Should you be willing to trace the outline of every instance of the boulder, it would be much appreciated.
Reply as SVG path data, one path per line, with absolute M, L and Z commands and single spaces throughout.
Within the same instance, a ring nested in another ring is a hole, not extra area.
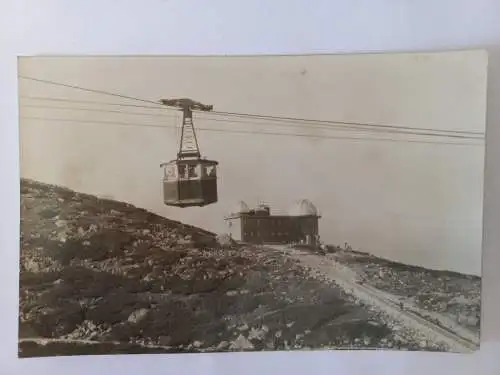
M 237 350 L 246 350 L 253 349 L 254 345 L 246 338 L 242 335 L 240 334 L 237 338 L 237 339 L 232 342 L 230 346 L 230 349 Z
M 137 310 L 136 310 L 129 315 L 128 320 L 130 323 L 137 323 L 142 320 L 146 316 L 149 311 L 148 309 L 142 308 Z
M 229 234 L 221 234 L 217 236 L 216 240 L 218 245 L 223 248 L 230 248 L 236 245 L 236 243 L 231 237 Z
M 226 341 L 222 341 L 217 345 L 216 350 L 222 350 L 226 349 L 229 345 L 230 344 Z

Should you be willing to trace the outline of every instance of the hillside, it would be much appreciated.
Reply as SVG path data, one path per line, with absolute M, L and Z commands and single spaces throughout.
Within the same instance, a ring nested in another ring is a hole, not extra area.
M 473 275 L 466 275 L 455 272 L 439 270 L 432 270 L 421 267 L 408 265 L 384 259 L 368 254 L 352 251 L 339 250 L 334 255 L 336 260 L 347 265 L 353 270 L 368 284 L 399 297 L 407 305 L 413 305 L 425 311 L 433 313 L 455 322 L 478 335 L 480 334 L 481 299 L 481 278 Z
M 305 270 L 280 252 L 262 248 L 219 243 L 213 233 L 158 216 L 130 205 L 74 192 L 67 189 L 26 180 L 21 180 L 21 249 L 20 258 L 19 355 L 23 357 L 49 355 L 250 350 L 300 349 L 340 347 L 349 348 L 387 348 L 443 350 L 440 346 L 425 342 L 371 308 L 365 307 L 333 285 L 310 278 Z

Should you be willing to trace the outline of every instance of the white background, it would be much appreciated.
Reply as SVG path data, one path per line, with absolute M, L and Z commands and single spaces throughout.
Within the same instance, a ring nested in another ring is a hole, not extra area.
M 248 1 L 224 0 L 119 0 L 42 1 L 12 0 L 0 2 L 0 169 L 0 204 L 2 215 L 0 234 L 1 339 L 0 374 L 84 374 L 110 372 L 121 374 L 192 374 L 206 373 L 217 374 L 309 373 L 424 374 L 500 374 L 500 325 L 496 324 L 499 315 L 500 259 L 500 232 L 497 224 L 500 218 L 500 160 L 497 149 L 500 145 L 500 108 L 496 105 L 500 96 L 500 0 L 349 0 L 341 1 L 273 0 Z M 464 49 L 485 47 L 490 51 L 485 186 L 483 273 L 483 321 L 481 350 L 473 355 L 393 352 L 314 352 L 195 355 L 135 355 L 17 360 L 18 248 L 19 218 L 18 127 L 16 55 L 53 54 L 292 54 L 321 52 L 408 51 Z

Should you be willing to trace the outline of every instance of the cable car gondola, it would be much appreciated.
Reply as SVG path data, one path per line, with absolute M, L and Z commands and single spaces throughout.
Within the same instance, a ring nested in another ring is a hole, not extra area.
M 184 208 L 187 207 L 201 207 L 218 202 L 217 185 L 217 170 L 218 162 L 213 160 L 202 159 L 199 149 L 193 122 L 193 110 L 206 111 L 211 111 L 213 106 L 205 105 L 190 99 L 163 99 L 159 101 L 165 105 L 178 108 L 183 112 L 183 116 L 180 143 L 177 159 L 159 165 L 164 168 L 163 189 L 164 205 Z

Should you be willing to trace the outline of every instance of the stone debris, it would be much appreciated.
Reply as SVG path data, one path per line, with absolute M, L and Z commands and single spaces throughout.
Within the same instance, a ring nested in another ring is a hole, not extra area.
M 241 334 L 237 337 L 237 339 L 233 341 L 230 345 L 230 349 L 235 350 L 245 350 L 254 349 L 254 345 L 246 338 Z
M 141 320 L 145 318 L 149 311 L 148 309 L 142 308 L 131 313 L 127 320 L 131 323 L 137 323 L 141 321 Z
M 263 329 L 258 329 L 252 328 L 249 333 L 248 335 L 248 339 L 251 340 L 257 340 L 261 341 L 264 340 L 265 337 L 267 332 Z
M 203 345 L 203 342 L 197 340 L 195 341 L 194 341 L 192 345 L 194 346 L 192 347 L 199 348 Z
M 434 316 L 435 320 L 440 318 L 445 326 L 445 322 L 455 321 L 460 325 L 479 334 L 480 324 L 481 296 L 481 277 L 465 275 L 449 271 L 437 271 L 390 261 L 367 254 L 353 251 L 340 251 L 332 255 L 336 262 L 347 266 L 354 271 L 364 280 L 376 288 L 389 293 L 400 296 L 405 299 L 402 308 L 413 306 L 427 312 L 439 314 Z
M 237 329 L 240 331 L 245 331 L 249 330 L 249 328 L 247 324 L 244 324 L 240 326 Z
M 77 327 L 70 333 L 63 337 L 64 339 L 68 339 L 93 340 L 100 336 L 105 334 L 110 331 L 110 328 L 105 328 L 104 326 L 95 324 L 93 321 L 85 320 Z
M 222 341 L 217 345 L 216 350 L 223 350 L 228 348 L 230 344 L 226 341 Z
M 220 234 L 222 235 L 218 235 L 216 239 L 217 242 L 221 248 L 232 248 L 236 247 L 236 243 L 231 237 L 229 234 Z

